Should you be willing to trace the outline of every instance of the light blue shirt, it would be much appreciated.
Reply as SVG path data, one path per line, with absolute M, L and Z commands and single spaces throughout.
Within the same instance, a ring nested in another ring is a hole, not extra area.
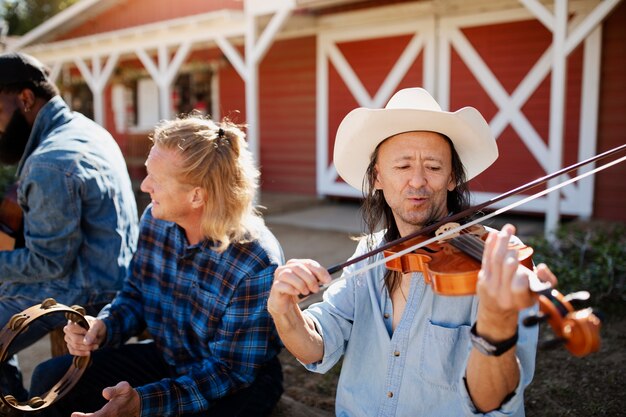
M 406 308 L 396 330 L 392 331 L 393 306 L 384 282 L 385 265 L 373 269 L 334 284 L 325 292 L 323 301 L 309 307 L 304 313 L 312 318 L 324 341 L 324 356 L 321 362 L 306 366 L 311 371 L 325 373 L 344 357 L 336 395 L 336 415 L 342 417 L 439 416 L 443 417 L 484 415 L 489 416 L 524 416 L 523 390 L 531 382 L 534 371 L 538 331 L 536 326 L 531 328 L 519 326 L 519 339 L 516 350 L 520 372 L 520 382 L 513 396 L 498 410 L 485 414 L 477 412 L 471 401 L 463 379 L 471 346 L 469 329 L 475 320 L 478 300 L 475 296 L 452 297 L 436 295 L 425 282 L 421 273 L 413 273 Z M 345 268 L 344 273 L 349 273 L 363 267 L 368 263 L 383 258 L 381 254 Z M 354 256 L 367 252 L 367 247 L 363 238 Z M 382 238 L 382 232 L 375 236 L 378 243 Z M 519 317 L 524 317 L 530 312 L 522 312 Z

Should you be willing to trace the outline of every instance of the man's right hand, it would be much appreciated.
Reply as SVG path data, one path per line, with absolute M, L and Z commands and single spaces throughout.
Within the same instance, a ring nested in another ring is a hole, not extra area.
M 106 338 L 106 326 L 102 320 L 89 316 L 86 317 L 90 327 L 88 331 L 79 325 L 70 321 L 64 328 L 65 337 L 64 338 L 68 347 L 69 353 L 75 356 L 87 356 L 93 351 L 99 348 L 102 342 L 104 342 Z
M 286 314 L 292 310 L 294 304 L 297 304 L 298 300 L 297 295 L 306 295 L 319 292 L 321 285 L 329 283 L 331 278 L 326 269 L 321 266 L 318 262 L 308 259 L 291 259 L 284 265 L 277 268 L 274 274 L 274 280 L 268 302 L 268 310 L 272 315 L 276 315 Z
M 315 324 L 311 318 L 303 315 L 298 305 L 298 295 L 306 295 L 319 292 L 321 284 L 327 284 L 332 280 L 326 269 L 317 262 L 312 260 L 289 260 L 286 264 L 277 268 L 274 274 L 274 280 L 268 300 L 268 311 L 272 316 L 280 337 L 287 349 L 302 362 L 306 364 L 321 361 L 324 353 L 324 347 L 322 338 L 315 328 Z

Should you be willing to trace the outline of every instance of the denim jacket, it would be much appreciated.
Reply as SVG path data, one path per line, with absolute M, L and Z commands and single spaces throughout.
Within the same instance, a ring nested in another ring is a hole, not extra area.
M 109 301 L 120 287 L 137 244 L 138 224 L 136 203 L 124 158 L 118 145 L 107 131 L 85 116 L 71 111 L 60 96 L 56 96 L 44 105 L 37 116 L 23 156 L 17 168 L 17 193 L 18 203 L 23 211 L 25 247 L 10 251 L 0 252 L 0 297 L 26 297 L 38 301 L 52 296 L 62 303 L 76 303 L 93 304 Z

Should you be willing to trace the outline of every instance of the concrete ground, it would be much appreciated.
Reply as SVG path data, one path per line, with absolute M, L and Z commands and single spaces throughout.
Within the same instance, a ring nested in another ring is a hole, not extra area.
M 363 232 L 358 201 L 340 201 L 329 199 L 321 199 L 314 196 L 306 196 L 285 194 L 263 193 L 259 204 L 264 207 L 261 211 L 269 227 L 281 243 L 287 259 L 296 258 L 311 258 L 328 267 L 341 263 L 350 257 L 356 246 L 356 242 L 352 239 Z M 20 363 L 24 373 L 26 387 L 29 386 L 32 369 L 40 362 L 50 357 L 50 339 L 46 337 L 19 354 Z M 278 417 L 282 416 L 321 417 L 330 416 L 327 412 L 316 410 L 298 403 L 286 395 L 274 416 Z M 499 227 L 507 221 L 511 221 L 518 226 L 518 234 L 522 237 L 541 232 L 541 224 L 538 219 L 530 219 L 522 217 L 498 218 L 489 224 L 494 227 Z

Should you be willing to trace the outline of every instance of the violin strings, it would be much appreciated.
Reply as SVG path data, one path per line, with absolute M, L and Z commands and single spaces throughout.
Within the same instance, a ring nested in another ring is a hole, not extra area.
M 450 242 L 452 245 L 470 256 L 476 260 L 480 262 L 482 260 L 482 256 L 484 249 L 484 242 L 476 236 L 467 234 L 462 234 L 450 240 Z

